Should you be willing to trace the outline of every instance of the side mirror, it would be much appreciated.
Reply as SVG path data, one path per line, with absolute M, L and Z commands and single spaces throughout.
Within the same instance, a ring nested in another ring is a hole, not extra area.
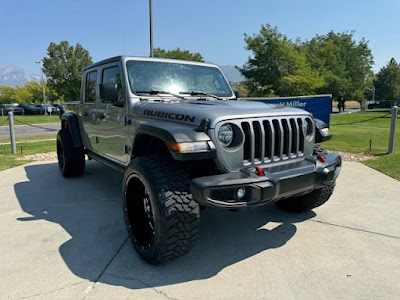
M 332 134 L 330 132 L 328 125 L 321 120 L 317 119 L 314 119 L 315 123 L 315 142 L 317 143 L 321 143 L 325 141 L 329 140 L 332 138 Z
M 109 102 L 113 105 L 121 107 L 123 106 L 123 102 L 118 101 L 118 91 L 117 84 L 113 83 L 100 83 L 100 100 L 102 101 Z
M 233 87 L 232 89 L 237 99 L 240 97 L 239 94 L 239 90 L 237 88 Z

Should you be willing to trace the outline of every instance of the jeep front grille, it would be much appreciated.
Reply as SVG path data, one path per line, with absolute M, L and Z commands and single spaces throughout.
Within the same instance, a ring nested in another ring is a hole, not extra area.
M 303 133 L 303 122 L 307 121 L 303 118 L 278 118 L 276 119 L 264 119 L 241 122 L 241 127 L 244 133 L 243 160 L 243 165 L 252 165 L 252 164 L 272 162 L 303 156 L 304 154 L 305 137 Z

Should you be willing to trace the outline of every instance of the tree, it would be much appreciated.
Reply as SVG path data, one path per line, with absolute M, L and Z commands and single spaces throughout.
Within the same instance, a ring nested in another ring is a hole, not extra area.
M 260 33 L 252 36 L 245 35 L 246 49 L 252 51 L 252 55 L 240 71 L 247 79 L 247 86 L 251 96 L 267 96 L 271 95 L 290 96 L 320 93 L 332 94 L 336 97 L 343 96 L 347 98 L 361 98 L 365 87 L 369 84 L 368 80 L 372 75 L 373 58 L 367 42 L 363 38 L 359 43 L 354 40 L 354 32 L 335 33 L 331 31 L 326 35 L 318 35 L 309 41 L 302 42 L 299 38 L 295 41 L 290 40 L 287 36 L 279 32 L 277 28 L 267 24 L 261 26 Z
M 303 43 L 306 53 L 308 62 L 313 70 L 319 72 L 322 77 L 324 77 L 325 83 L 323 87 L 317 90 L 318 93 L 326 93 L 333 94 L 334 98 L 342 96 L 346 98 L 361 100 L 364 89 L 368 84 L 368 79 L 373 75 L 372 71 L 373 59 L 371 51 L 368 46 L 368 42 L 364 38 L 357 42 L 354 39 L 354 31 L 349 32 L 337 33 L 332 31 L 325 35 L 318 35 L 309 41 Z
M 14 87 L 6 86 L 0 86 L 0 103 L 18 103 L 22 104 L 27 103 L 43 103 L 43 97 L 42 82 L 30 81 L 21 86 Z M 53 91 L 49 89 L 45 82 L 45 89 L 47 101 L 51 102 L 59 98 L 57 94 Z
M 15 88 L 10 86 L 0 86 L 0 104 L 7 104 L 15 102 Z
M 17 87 L 15 88 L 14 97 L 16 103 L 24 104 L 33 102 L 33 94 L 32 90 L 31 90 L 25 86 L 21 86 L 23 87 Z
M 178 47 L 177 49 L 173 50 L 166 50 L 159 48 L 154 48 L 153 52 L 153 56 L 155 57 L 162 58 L 175 59 L 186 60 L 191 61 L 204 62 L 203 58 L 201 54 L 197 52 L 196 53 L 192 53 L 188 50 L 182 50 Z
M 249 96 L 249 92 L 247 87 L 246 82 L 237 82 L 239 83 L 234 83 L 233 82 L 232 87 L 237 89 L 241 98 L 245 98 Z
M 396 62 L 396 61 L 393 57 L 386 66 L 382 67 L 376 75 L 376 79 L 374 81 L 374 85 L 376 89 L 376 98 L 380 100 L 389 100 L 393 103 L 400 101 L 400 64 Z
M 247 85 L 250 95 L 255 96 L 261 96 L 278 95 L 282 96 L 308 94 L 312 92 L 323 85 L 323 80 L 318 73 L 312 70 L 308 64 L 306 58 L 306 54 L 303 50 L 299 41 L 294 42 L 278 31 L 277 27 L 272 27 L 268 24 L 262 26 L 259 34 L 251 36 L 245 35 L 246 49 L 253 52 L 253 57 L 249 57 L 248 62 L 239 70 L 247 79 Z
M 43 91 L 42 82 L 30 81 L 21 86 L 16 88 L 15 92 L 15 96 L 16 102 L 21 103 L 43 103 Z M 59 99 L 58 95 L 52 90 L 48 86 L 45 81 L 44 83 L 46 98 L 46 102 L 49 103 Z
M 61 41 L 60 44 L 52 43 L 51 42 L 47 50 L 48 57 L 43 57 L 43 70 L 47 78 L 47 83 L 51 89 L 63 97 L 65 101 L 71 101 L 79 99 L 82 74 L 83 69 L 88 65 L 92 63 L 92 59 L 89 54 L 90 53 L 78 43 L 74 46 L 70 46 L 67 41 Z

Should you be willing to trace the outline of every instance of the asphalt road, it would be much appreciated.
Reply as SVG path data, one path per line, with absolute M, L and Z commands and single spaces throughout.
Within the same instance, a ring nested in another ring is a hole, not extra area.
M 122 176 L 90 160 L 83 178 L 62 179 L 55 163 L 36 163 L 18 167 L 0 172 L 0 298 L 7 299 L 253 299 L 400 299 L 400 182 L 358 163 L 345 163 L 334 194 L 326 204 L 310 213 L 292 214 L 280 211 L 273 204 L 254 210 L 235 212 L 207 209 L 202 214 L 200 239 L 188 255 L 160 266 L 151 266 L 139 259 L 127 237 L 121 213 L 120 196 Z
M 60 123 L 47 123 L 45 124 L 34 124 L 33 126 L 25 125 L 15 125 L 15 134 L 18 136 L 26 136 L 45 135 L 55 133 L 57 133 L 60 128 Z M 3 125 L 4 126 L 0 126 L 0 137 L 9 137 L 10 135 L 9 126 Z

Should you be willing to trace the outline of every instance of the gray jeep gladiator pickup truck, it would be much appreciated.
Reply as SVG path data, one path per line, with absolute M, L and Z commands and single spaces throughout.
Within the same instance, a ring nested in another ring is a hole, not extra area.
M 60 171 L 65 178 L 83 175 L 85 167 L 85 155 L 124 173 L 122 192 L 123 213 L 127 229 L 134 247 L 142 258 L 150 263 L 155 264 L 187 253 L 194 244 L 198 236 L 200 220 L 200 207 L 216 207 L 230 209 L 252 207 L 274 202 L 281 208 L 294 211 L 310 210 L 325 203 L 332 194 L 341 166 L 341 157 L 335 153 L 327 154 L 319 144 L 331 137 L 328 126 L 320 120 L 316 120 L 306 111 L 294 108 L 282 108 L 250 101 L 239 101 L 237 93 L 229 85 L 218 67 L 204 63 L 139 57 L 117 56 L 88 66 L 83 72 L 80 101 L 67 104 L 67 110 L 60 113 L 61 127 L 57 137 L 57 151 Z

